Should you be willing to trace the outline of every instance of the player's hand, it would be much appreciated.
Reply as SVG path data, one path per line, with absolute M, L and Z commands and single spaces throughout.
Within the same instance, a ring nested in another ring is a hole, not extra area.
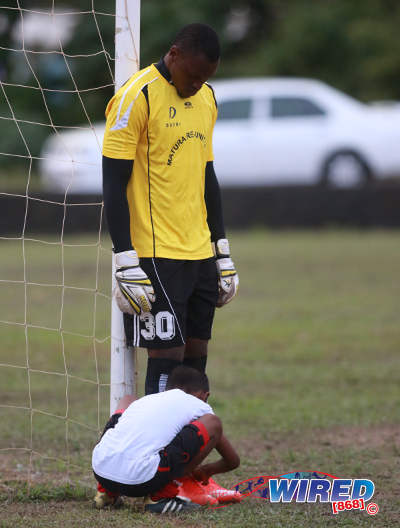
M 218 278 L 219 294 L 217 302 L 217 307 L 221 307 L 230 302 L 237 293 L 239 286 L 239 278 L 232 260 L 230 257 L 230 251 L 228 239 L 220 239 L 215 243 L 216 258 L 216 262 L 218 274 Z
M 196 480 L 200 481 L 203 485 L 207 485 L 209 482 L 210 475 L 205 470 L 202 466 L 199 466 L 193 470 L 192 475 Z
M 151 308 L 151 303 L 155 301 L 155 294 L 150 280 L 146 274 L 139 265 L 139 260 L 135 250 L 131 250 L 116 254 L 116 271 L 115 275 L 117 283 L 114 293 L 117 304 L 121 311 L 126 313 L 139 315 L 144 312 L 150 312 Z

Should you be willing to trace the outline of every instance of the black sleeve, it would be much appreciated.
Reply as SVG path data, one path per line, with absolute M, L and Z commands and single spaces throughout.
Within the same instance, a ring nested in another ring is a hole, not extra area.
M 215 242 L 220 239 L 225 238 L 225 232 L 223 219 L 221 195 L 219 184 L 217 179 L 212 160 L 206 163 L 205 178 L 205 200 L 207 211 L 207 221 L 211 234 L 211 241 Z
M 132 244 L 130 234 L 130 217 L 126 191 L 127 185 L 131 176 L 133 165 L 133 160 L 124 160 L 114 159 L 103 156 L 102 166 L 103 168 L 103 195 L 105 214 L 114 249 L 116 253 L 132 249 Z

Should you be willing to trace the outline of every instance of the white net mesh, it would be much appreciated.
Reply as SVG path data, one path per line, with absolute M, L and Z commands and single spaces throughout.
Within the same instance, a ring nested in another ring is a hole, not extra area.
M 35 2 L 9 1 L 9 5 L 0 7 L 0 117 L 3 134 L 0 143 L 0 170 L 2 218 L 0 229 L 1 262 L 0 267 L 0 395 L 0 456 L 3 481 L 19 479 L 31 482 L 74 478 L 90 482 L 90 452 L 108 415 L 109 385 L 111 244 L 102 229 L 101 166 L 102 119 L 106 102 L 113 94 L 115 2 L 99 1 Z

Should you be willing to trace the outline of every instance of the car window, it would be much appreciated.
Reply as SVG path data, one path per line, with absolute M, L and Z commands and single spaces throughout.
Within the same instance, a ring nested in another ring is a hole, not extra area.
M 308 99 L 300 97 L 271 97 L 271 118 L 297 117 L 318 116 L 325 115 L 325 111 L 320 108 L 317 104 Z
M 251 101 L 250 99 L 238 99 L 234 100 L 231 100 L 218 103 L 218 120 L 247 119 L 250 117 Z

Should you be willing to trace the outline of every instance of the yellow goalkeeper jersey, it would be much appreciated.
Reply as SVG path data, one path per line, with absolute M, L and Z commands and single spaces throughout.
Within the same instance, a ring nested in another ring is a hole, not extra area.
M 102 154 L 110 158 L 134 160 L 133 172 L 127 187 L 127 196 L 130 212 L 130 230 L 133 246 L 141 257 L 155 257 L 196 260 L 212 256 L 210 233 L 207 222 L 207 213 L 204 195 L 206 162 L 213 160 L 212 143 L 212 134 L 217 115 L 217 108 L 212 88 L 205 83 L 193 97 L 181 98 L 169 79 L 169 72 L 162 61 L 136 73 L 121 87 L 107 105 L 106 114 L 107 121 Z

